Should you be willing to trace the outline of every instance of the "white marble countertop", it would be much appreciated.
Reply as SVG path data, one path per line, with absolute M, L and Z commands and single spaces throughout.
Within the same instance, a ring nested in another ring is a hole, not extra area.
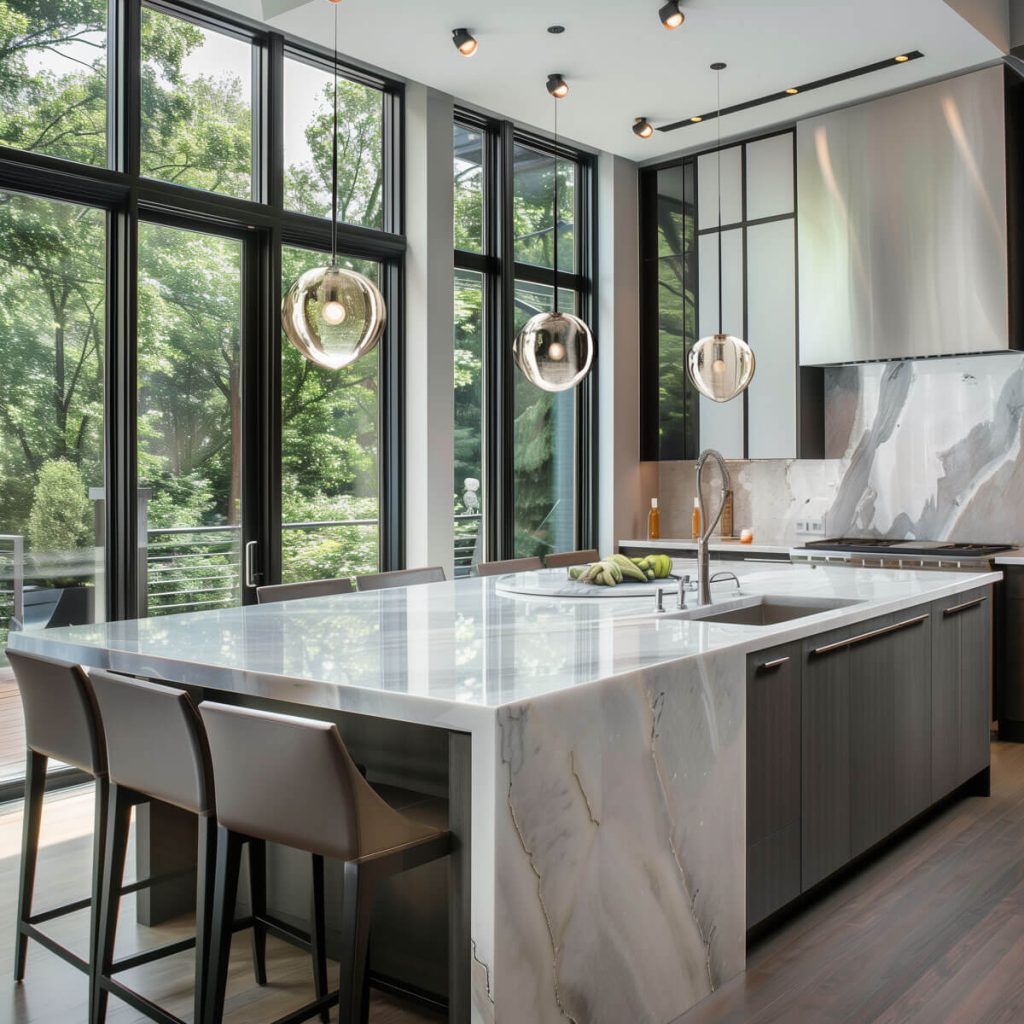
M 514 596 L 497 593 L 498 578 L 473 578 L 416 587 L 49 630 L 11 634 L 11 647 L 176 681 L 229 689 L 260 697 L 464 729 L 496 709 L 664 663 L 730 648 L 757 650 L 999 581 L 999 573 L 946 573 L 793 566 L 747 572 L 740 566 L 743 593 L 854 599 L 861 603 L 772 626 L 707 623 L 654 615 L 653 595 L 613 601 Z M 725 581 L 713 587 L 716 601 L 735 596 L 735 584 Z M 532 576 L 550 575 L 553 586 L 564 582 L 564 570 L 545 570 Z M 695 571 L 691 562 L 676 560 L 676 571 Z
M 993 561 L 997 565 L 1004 565 L 1017 566 L 1024 565 L 1024 549 L 1018 548 L 995 556 Z
M 709 549 L 713 552 L 731 552 L 755 554 L 788 554 L 796 545 L 780 545 L 754 542 L 746 545 L 738 540 L 725 540 L 717 539 L 709 542 Z M 695 549 L 697 542 L 691 539 L 675 538 L 661 538 L 657 540 L 635 539 L 625 539 L 618 542 L 619 548 L 636 548 L 655 551 L 663 550 L 667 553 L 676 548 Z

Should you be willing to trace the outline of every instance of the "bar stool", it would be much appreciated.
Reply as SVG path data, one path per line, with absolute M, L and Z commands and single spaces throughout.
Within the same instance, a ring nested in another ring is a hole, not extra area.
M 380 590 L 439 582 L 444 582 L 446 578 L 444 568 L 437 566 L 398 570 L 362 575 L 356 577 L 357 590 L 361 592 Z
M 72 663 L 7 649 L 6 655 L 13 669 L 23 705 L 27 747 L 24 818 L 14 966 L 14 979 L 21 983 L 25 975 L 28 942 L 30 938 L 91 977 L 91 966 L 96 960 L 96 916 L 105 843 L 108 781 L 103 731 L 90 683 L 83 669 Z M 73 766 L 90 775 L 95 780 L 95 820 L 93 840 L 93 868 L 92 897 L 34 914 L 32 908 L 48 759 L 52 758 Z M 40 931 L 40 924 L 92 907 L 88 962 Z
M 360 774 L 333 724 L 203 701 L 199 709 L 206 727 L 217 786 L 218 849 L 210 974 L 210 998 L 203 1024 L 219 1024 L 223 1013 L 230 938 L 230 918 L 237 887 L 241 846 L 248 836 L 344 861 L 340 986 L 337 994 L 341 1024 L 360 1024 L 368 1019 L 366 964 L 374 894 L 378 881 L 446 855 L 451 847 L 449 831 L 415 823 L 389 806 Z
M 216 848 L 215 789 L 208 744 L 198 709 L 186 691 L 94 669 L 89 677 L 105 727 L 109 778 L 108 825 L 98 920 L 92 1014 L 93 1024 L 104 1024 L 108 995 L 113 994 L 160 1024 L 180 1024 L 179 1018 L 114 979 L 118 973 L 194 947 L 196 951 L 195 1021 L 202 1020 L 208 1003 L 209 947 Z M 196 936 L 167 944 L 115 961 L 114 954 L 118 913 L 132 806 L 156 799 L 198 816 Z M 303 935 L 267 916 L 265 902 L 266 882 L 265 843 L 257 839 L 249 843 L 252 916 L 229 924 L 228 941 L 232 932 L 251 927 L 255 978 L 260 986 L 266 983 L 266 933 L 284 934 L 313 953 L 317 996 L 326 996 L 326 956 L 322 912 L 313 915 L 314 936 Z M 314 864 L 314 902 L 323 905 L 322 864 Z
M 576 566 L 599 561 L 599 554 L 597 549 L 585 549 L 570 552 L 550 553 L 544 556 L 544 564 L 546 568 L 559 568 Z

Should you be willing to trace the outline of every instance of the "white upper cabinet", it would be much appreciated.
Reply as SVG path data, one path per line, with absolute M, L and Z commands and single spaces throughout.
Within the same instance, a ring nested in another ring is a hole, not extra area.
M 746 220 L 751 221 L 795 213 L 794 137 L 791 131 L 746 144 Z

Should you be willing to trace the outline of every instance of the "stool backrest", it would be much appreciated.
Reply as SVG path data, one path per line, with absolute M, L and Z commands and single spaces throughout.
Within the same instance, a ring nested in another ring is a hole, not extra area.
M 23 705 L 27 747 L 35 751 L 74 766 L 94 776 L 106 774 L 106 755 L 101 721 L 90 682 L 84 670 L 74 663 L 8 649 L 6 654 L 14 673 Z
M 232 831 L 344 861 L 399 845 L 421 836 L 423 829 L 408 822 L 377 795 L 353 763 L 333 723 L 254 710 L 204 701 L 198 706 L 207 730 L 217 788 L 217 817 L 220 824 Z
M 344 577 L 340 578 L 261 586 L 257 588 L 257 602 L 263 604 L 307 598 L 353 593 L 354 589 L 351 579 Z
M 475 567 L 476 575 L 483 577 L 509 573 L 539 570 L 544 567 L 541 559 L 537 556 L 487 562 L 481 562 Z
M 557 568 L 577 566 L 599 561 L 599 554 L 596 548 L 568 552 L 551 553 L 544 556 L 544 563 L 546 568 Z
M 105 727 L 109 778 L 116 784 L 198 814 L 209 814 L 214 812 L 214 794 L 212 770 L 205 732 L 196 706 L 187 691 L 101 670 L 91 670 L 90 677 Z
M 443 567 L 430 567 L 401 570 L 363 575 L 356 578 L 357 587 L 359 591 L 379 590 L 445 581 L 446 578 Z

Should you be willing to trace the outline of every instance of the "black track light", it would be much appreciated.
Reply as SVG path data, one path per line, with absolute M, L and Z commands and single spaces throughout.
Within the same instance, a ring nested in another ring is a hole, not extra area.
M 569 87 L 563 75 L 556 73 L 548 75 L 546 86 L 549 93 L 558 100 L 568 95 L 569 91 Z
M 644 117 L 639 117 L 634 120 L 632 128 L 633 133 L 642 139 L 649 139 L 654 134 L 654 128 L 650 122 Z
M 661 22 L 665 28 L 671 30 L 680 27 L 685 20 L 685 15 L 680 9 L 679 0 L 669 0 L 659 9 L 659 15 Z
M 453 29 L 453 42 L 460 54 L 466 57 L 472 56 L 476 51 L 478 47 L 478 42 L 466 27 Z

